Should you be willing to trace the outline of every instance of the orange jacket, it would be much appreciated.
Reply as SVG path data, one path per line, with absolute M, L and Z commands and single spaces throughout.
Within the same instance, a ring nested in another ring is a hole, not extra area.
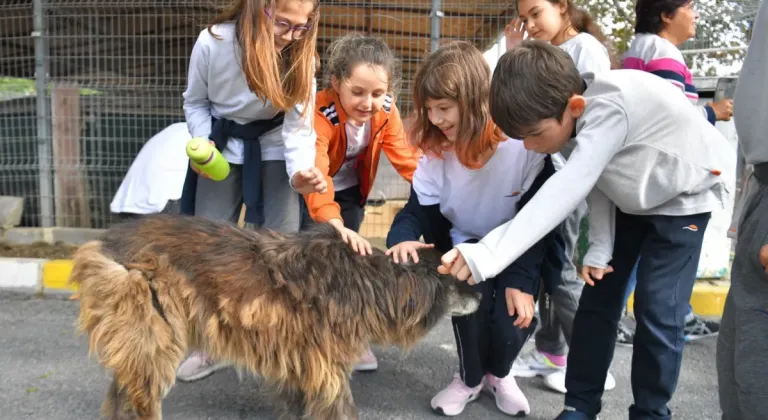
M 340 103 L 337 93 L 333 89 L 329 88 L 316 93 L 314 127 L 317 134 L 315 166 L 323 173 L 328 184 L 328 190 L 325 194 L 313 193 L 304 195 L 311 218 L 317 222 L 326 222 L 335 218 L 341 219 L 340 207 L 334 200 L 335 192 L 332 179 L 344 162 L 347 147 L 345 125 L 347 117 Z M 400 115 L 392 97 L 388 94 L 384 107 L 371 118 L 371 136 L 368 146 L 360 154 L 355 165 L 358 174 L 359 186 L 362 197 L 361 206 L 366 202 L 376 176 L 381 151 L 383 150 L 398 173 L 411 184 L 420 154 L 417 149 L 409 145 Z

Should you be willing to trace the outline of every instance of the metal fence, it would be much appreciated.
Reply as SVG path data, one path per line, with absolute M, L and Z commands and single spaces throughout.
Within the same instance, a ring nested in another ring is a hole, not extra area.
M 185 88 L 188 58 L 197 34 L 228 0 L 4 0 L 0 6 L 0 194 L 26 197 L 23 226 L 107 227 L 115 220 L 108 207 L 123 177 L 144 142 L 171 123 L 184 121 L 181 95 Z M 398 103 L 404 116 L 410 112 L 410 80 L 420 61 L 443 40 L 456 39 L 472 40 L 482 51 L 494 43 L 509 18 L 509 0 L 474 1 L 470 4 L 457 0 L 407 0 L 385 1 L 362 0 L 358 1 L 321 1 L 322 12 L 318 50 L 320 57 L 331 40 L 353 30 L 383 37 L 403 61 L 403 84 Z M 375 199 L 386 198 L 387 204 L 377 203 L 368 207 L 365 229 L 369 236 L 384 236 L 396 204 L 407 197 L 409 187 L 384 159 L 371 197 Z

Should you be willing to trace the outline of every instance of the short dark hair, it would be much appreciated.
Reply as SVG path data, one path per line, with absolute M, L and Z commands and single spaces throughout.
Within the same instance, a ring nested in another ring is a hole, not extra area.
M 489 104 L 491 117 L 507 136 L 520 139 L 532 128 L 542 120 L 554 118 L 560 121 L 571 95 L 583 93 L 581 77 L 571 57 L 563 50 L 546 42 L 533 40 L 526 40 L 500 57 L 493 74 L 490 93 Z
M 662 15 L 672 16 L 675 11 L 691 2 L 693 0 L 637 0 L 635 8 L 636 15 L 635 34 L 646 33 L 658 35 L 664 28 L 664 23 L 662 20 Z

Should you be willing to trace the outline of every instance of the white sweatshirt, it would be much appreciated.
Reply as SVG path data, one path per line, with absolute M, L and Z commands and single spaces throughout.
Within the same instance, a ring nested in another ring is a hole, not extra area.
M 588 197 L 590 208 L 590 247 L 583 264 L 605 268 L 612 258 L 616 208 L 633 215 L 690 215 L 724 208 L 731 192 L 723 180 L 735 174 L 736 155 L 723 136 L 712 124 L 702 124 L 700 113 L 677 88 L 667 81 L 647 72 L 635 70 L 614 70 L 595 75 L 583 74 L 588 87 L 584 93 L 587 103 L 584 113 L 576 122 L 576 135 L 566 147 L 571 151 L 564 166 L 548 180 L 514 219 L 496 228 L 476 244 L 461 244 L 456 247 L 465 258 L 475 280 L 479 282 L 494 277 L 567 217 L 581 201 Z
M 257 120 L 271 119 L 280 111 L 269 102 L 265 103 L 250 91 L 241 68 L 241 51 L 236 38 L 235 22 L 227 22 L 213 27 L 213 32 L 222 39 L 215 39 L 205 28 L 200 33 L 190 56 L 187 90 L 183 93 L 185 114 L 189 131 L 193 137 L 208 137 L 211 131 L 211 117 L 223 117 L 240 124 L 245 124 Z M 298 105 L 286 113 L 283 125 L 263 135 L 260 140 L 262 160 L 285 160 L 289 179 L 297 172 L 314 167 L 316 135 L 312 120 L 317 80 L 313 80 L 313 98 L 305 116 L 301 116 L 302 106 Z M 241 139 L 230 138 L 222 155 L 231 163 L 243 164 L 243 143 Z

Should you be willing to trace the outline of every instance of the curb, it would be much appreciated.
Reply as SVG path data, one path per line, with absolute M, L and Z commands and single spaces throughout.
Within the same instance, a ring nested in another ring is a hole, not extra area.
M 76 287 L 71 287 L 67 285 L 72 269 L 73 264 L 71 260 L 51 260 L 31 258 L 0 258 L 0 289 L 4 289 L 33 292 L 40 295 L 51 294 L 71 294 L 77 291 Z
M 726 299 L 730 285 L 730 281 L 718 280 L 697 280 L 694 286 L 690 301 L 694 313 L 698 315 L 705 316 L 718 317 L 722 316 Z M 634 300 L 634 295 L 632 294 L 627 303 L 627 309 L 632 312 Z
M 31 291 L 38 294 L 61 293 L 72 294 L 78 290 L 74 287 L 67 286 L 67 282 L 71 273 L 73 264 L 71 260 L 50 260 L 30 258 L 0 258 L 0 289 L 10 289 Z M 704 316 L 721 316 L 729 288 L 731 282 L 718 280 L 696 280 L 690 302 L 696 314 Z M 632 311 L 635 295 L 631 295 L 628 301 L 628 309 Z

